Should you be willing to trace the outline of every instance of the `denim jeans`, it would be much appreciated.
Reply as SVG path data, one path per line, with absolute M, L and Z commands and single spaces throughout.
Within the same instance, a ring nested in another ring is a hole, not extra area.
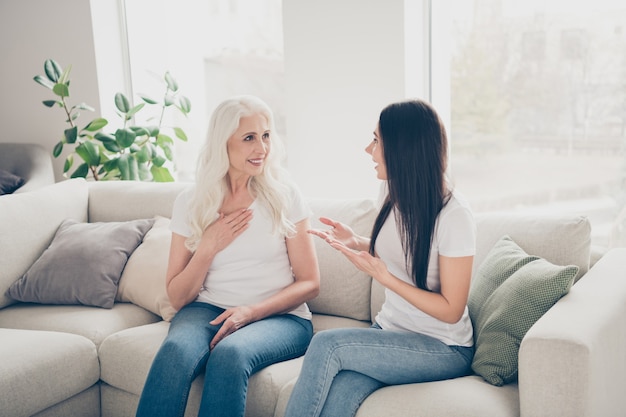
M 172 320 L 169 331 L 152 364 L 139 403 L 136 416 L 141 417 L 183 417 L 191 384 L 198 374 L 205 369 L 205 379 L 200 407 L 199 415 L 209 417 L 244 417 L 249 375 L 271 364 L 303 355 L 311 339 L 313 333 L 311 321 L 287 314 L 274 316 L 249 324 L 221 340 L 211 352 L 209 343 L 220 327 L 208 324 L 225 310 L 207 303 L 193 302 L 181 309 Z
M 299 378 L 293 390 L 284 417 L 347 417 L 355 415 L 361 403 L 374 391 L 384 386 L 440 380 L 468 375 L 471 371 L 471 363 L 474 351 L 474 347 L 449 346 L 434 338 L 418 333 L 403 331 L 383 330 L 375 324 L 372 328 L 338 329 L 322 331 L 314 336 L 306 353 Z

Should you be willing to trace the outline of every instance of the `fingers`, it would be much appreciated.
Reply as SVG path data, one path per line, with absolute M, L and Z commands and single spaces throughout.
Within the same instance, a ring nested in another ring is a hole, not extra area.
M 212 325 L 216 325 L 223 324 L 210 342 L 210 349 L 212 349 L 224 338 L 245 326 L 245 322 L 243 316 L 240 314 L 235 314 L 236 310 L 228 309 L 222 313 L 209 323 Z
M 335 228 L 337 224 L 338 223 L 329 218 L 325 217 L 320 217 L 319 219 L 321 223 L 333 227 L 331 228 Z
M 243 209 L 243 210 L 234 212 L 226 216 L 221 216 L 220 219 L 230 230 L 233 235 L 237 235 L 241 233 L 248 228 L 250 220 L 251 220 L 253 215 L 251 209 Z

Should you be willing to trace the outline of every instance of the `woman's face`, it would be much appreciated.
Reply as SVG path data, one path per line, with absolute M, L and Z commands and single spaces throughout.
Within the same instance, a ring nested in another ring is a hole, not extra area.
M 387 174 L 383 151 L 382 140 L 380 134 L 378 125 L 373 133 L 374 137 L 370 143 L 365 149 L 366 152 L 372 156 L 372 160 L 376 163 L 375 167 L 374 167 L 377 173 L 377 178 L 383 180 L 387 180 Z
M 254 176 L 262 174 L 266 159 L 270 151 L 270 135 L 269 124 L 266 118 L 260 114 L 253 115 L 240 118 L 239 126 L 227 142 L 227 149 L 230 163 L 229 174 L 232 178 L 243 176 Z

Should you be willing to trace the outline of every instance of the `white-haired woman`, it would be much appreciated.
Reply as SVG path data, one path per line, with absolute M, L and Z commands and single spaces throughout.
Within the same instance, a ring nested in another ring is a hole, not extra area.
M 251 374 L 271 364 L 303 355 L 313 334 L 307 302 L 319 292 L 319 272 L 312 237 L 308 234 L 310 211 L 282 166 L 282 146 L 274 130 L 272 111 L 261 99 L 251 96 L 238 96 L 222 102 L 212 114 L 206 142 L 199 156 L 195 186 L 182 193 L 175 202 L 171 220 L 172 238 L 166 282 L 170 303 L 179 311 L 172 320 L 168 334 L 153 362 L 140 399 L 136 416 L 183 416 L 191 384 L 195 377 L 204 370 L 205 376 L 199 415 L 206 416 L 244 417 L 248 379 Z

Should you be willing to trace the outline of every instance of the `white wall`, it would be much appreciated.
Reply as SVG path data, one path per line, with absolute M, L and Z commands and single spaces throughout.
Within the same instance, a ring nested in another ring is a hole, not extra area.
M 419 22 L 423 21 L 414 16 L 411 20 L 416 26 L 405 32 L 405 13 L 417 14 L 422 12 L 425 2 L 414 0 L 288 0 L 283 2 L 284 49 L 287 98 L 287 140 L 289 169 L 306 196 L 318 198 L 345 198 L 376 197 L 379 187 L 371 158 L 364 150 L 371 140 L 381 110 L 385 105 L 409 96 L 427 97 L 428 92 L 424 90 L 426 70 L 421 64 L 427 51 L 423 46 L 424 38 L 420 36 L 424 31 Z M 405 48 L 413 53 L 405 56 Z
M 85 102 L 99 110 L 99 100 L 90 6 L 89 2 L 84 0 L 1 0 L 0 5 L 0 54 L 2 61 L 0 68 L 0 79 L 2 83 L 2 108 L 0 112 L 1 142 L 39 143 L 51 152 L 55 144 L 60 140 L 67 125 L 63 111 L 59 108 L 46 108 L 41 101 L 55 98 L 52 92 L 33 81 L 35 75 L 44 75 L 43 61 L 48 58 L 56 59 L 62 66 L 72 65 L 70 92 L 72 103 Z M 63 156 L 54 161 L 56 180 L 62 179 Z M 91 118 L 93 114 L 85 114 L 85 118 Z

